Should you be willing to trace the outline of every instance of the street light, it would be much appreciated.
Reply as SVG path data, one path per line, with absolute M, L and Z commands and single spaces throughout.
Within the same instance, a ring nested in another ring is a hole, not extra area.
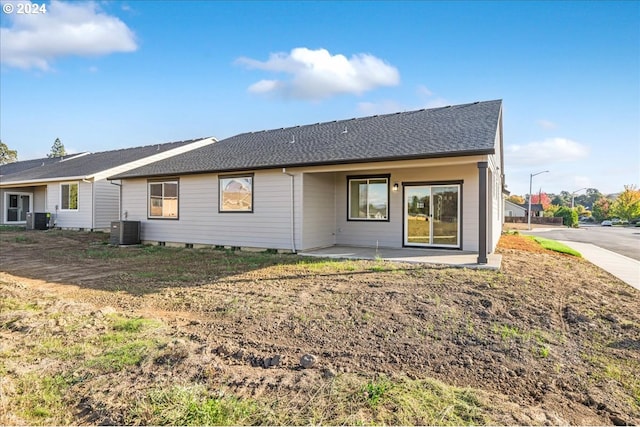
M 532 188 L 532 178 L 537 175 L 544 173 L 548 173 L 550 171 L 548 170 L 530 174 L 530 189 L 529 193 L 528 210 L 528 230 L 531 230 L 531 208 Z
M 571 209 L 575 208 L 574 207 L 574 203 L 575 193 L 580 192 L 578 191 L 586 190 L 586 188 L 583 188 L 576 190 L 571 193 L 572 195 L 571 205 Z

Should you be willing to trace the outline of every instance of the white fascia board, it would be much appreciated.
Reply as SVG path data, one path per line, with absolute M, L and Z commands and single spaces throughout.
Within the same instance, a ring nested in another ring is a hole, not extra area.
M 133 169 L 161 160 L 194 150 L 213 143 L 217 142 L 217 138 L 210 137 L 179 147 L 169 150 L 131 162 L 106 170 L 91 175 L 92 178 L 97 181 Z
M 56 182 L 62 182 L 75 181 L 88 180 L 92 179 L 90 177 L 82 176 L 72 176 L 70 177 L 58 177 L 47 179 L 39 179 L 19 181 L 12 181 L 8 182 L 4 181 L 0 182 L 0 188 L 5 188 L 18 186 L 35 185 L 44 185 Z

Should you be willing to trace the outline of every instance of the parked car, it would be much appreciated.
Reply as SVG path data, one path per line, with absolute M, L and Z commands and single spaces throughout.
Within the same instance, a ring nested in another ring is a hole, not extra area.
M 637 218 L 632 218 L 629 222 L 629 224 L 636 225 L 639 223 L 640 223 L 640 217 L 635 217 Z
M 615 225 L 622 223 L 620 222 L 622 221 L 618 218 L 613 218 L 611 221 L 612 224 Z
M 613 225 L 611 220 L 605 220 L 601 222 L 601 226 L 611 226 Z

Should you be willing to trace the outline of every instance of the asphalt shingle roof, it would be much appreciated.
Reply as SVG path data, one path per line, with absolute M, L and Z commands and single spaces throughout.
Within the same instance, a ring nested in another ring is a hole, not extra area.
M 49 158 L 47 157 L 43 158 L 20 161 L 0 165 L 0 176 L 7 175 L 15 173 L 20 172 L 33 168 L 43 166 L 47 164 L 58 162 L 62 160 L 71 158 L 81 153 L 67 155 L 66 156 Z
M 0 178 L 1 184 L 8 184 L 12 182 L 17 182 L 41 180 L 45 181 L 68 177 L 89 177 L 97 173 L 131 162 L 198 141 L 205 138 L 150 145 L 146 146 L 85 154 L 61 161 L 49 163 L 10 174 L 4 175 Z
M 494 153 L 502 100 L 494 100 L 446 107 L 405 112 L 240 134 L 204 147 L 122 173 L 109 178 L 114 179 L 153 176 L 161 176 L 210 172 L 225 172 L 256 169 L 365 162 Z

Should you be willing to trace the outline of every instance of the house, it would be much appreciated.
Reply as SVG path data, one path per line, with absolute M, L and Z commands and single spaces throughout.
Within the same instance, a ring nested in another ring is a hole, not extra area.
M 522 205 L 514 203 L 508 200 L 505 200 L 505 204 L 504 209 L 505 213 L 505 217 L 526 217 L 526 213 L 527 209 L 522 206 Z
M 62 158 L 42 159 L 32 160 L 3 165 L 0 171 L 0 223 L 6 225 L 25 225 L 28 212 L 51 212 L 53 222 L 56 227 L 63 228 L 93 230 L 109 230 L 111 221 L 120 219 L 120 192 L 117 186 L 106 180 L 108 176 L 199 148 L 215 142 L 214 137 L 204 139 L 183 141 L 95 153 L 82 153 Z
M 8 175 L 49 164 L 58 162 L 69 159 L 78 155 L 84 154 L 86 153 L 78 153 L 57 157 L 50 157 L 27 160 L 22 161 L 18 161 L 0 165 L 0 181 L 3 175 Z
M 410 247 L 477 251 L 479 263 L 487 263 L 487 254 L 494 250 L 500 237 L 503 214 L 503 182 L 502 101 L 482 102 L 239 134 L 190 152 L 114 175 L 107 178 L 121 185 L 122 216 L 141 223 L 141 240 L 164 244 L 217 245 L 298 251 L 340 245 L 399 248 Z
M 544 208 L 542 204 L 536 204 L 532 203 L 531 206 L 531 216 L 534 217 L 542 217 L 544 213 Z M 520 205 L 524 210 L 525 208 L 525 216 L 527 216 L 527 214 L 529 207 L 528 203 L 525 203 Z

